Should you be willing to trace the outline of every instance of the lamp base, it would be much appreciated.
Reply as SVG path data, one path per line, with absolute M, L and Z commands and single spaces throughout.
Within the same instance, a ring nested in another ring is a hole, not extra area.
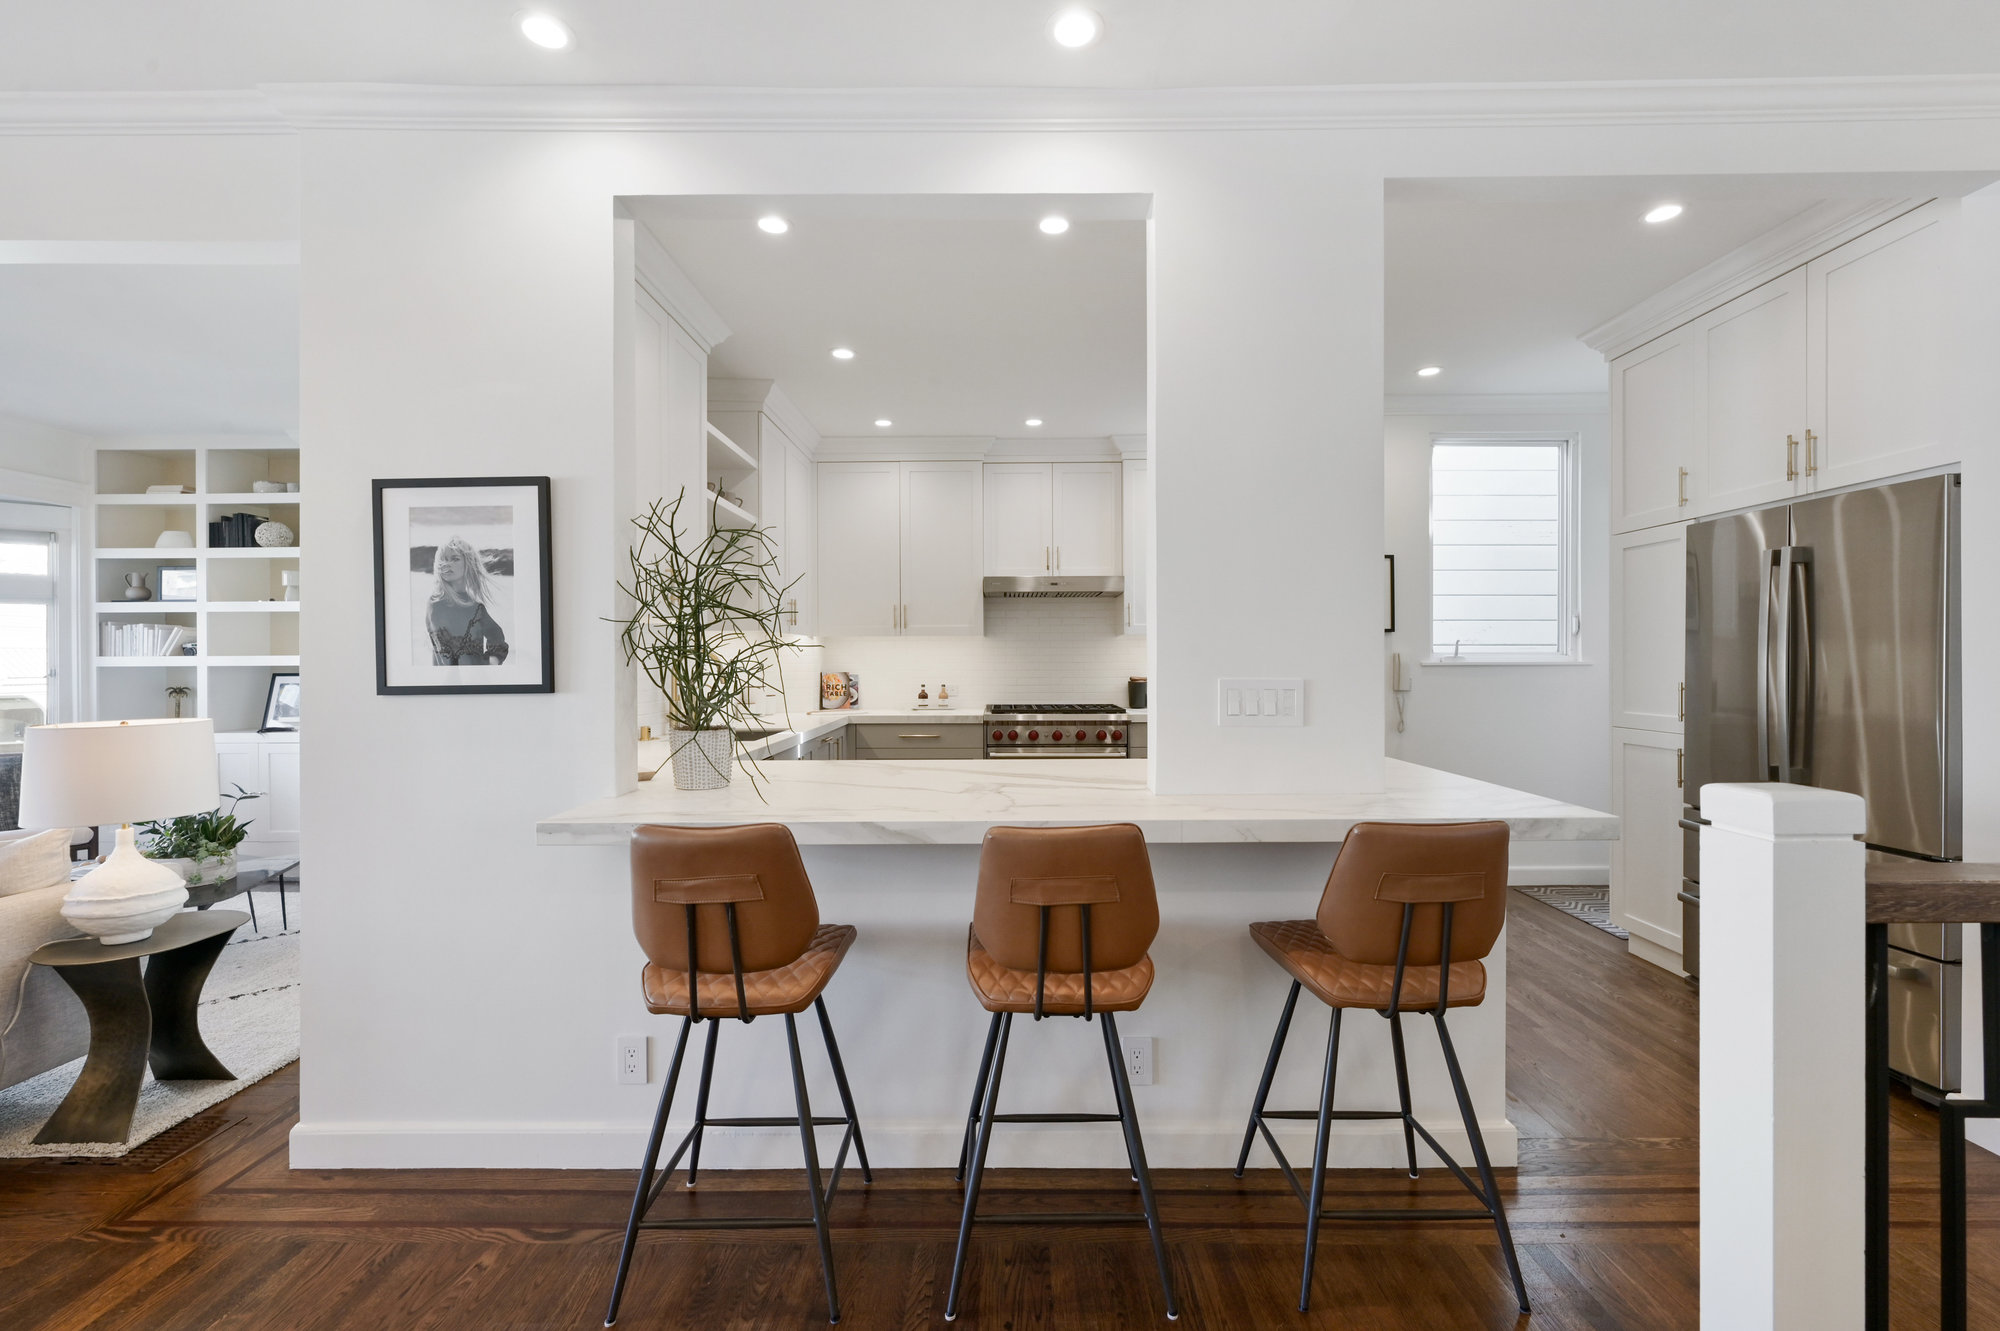
M 121 825 L 113 852 L 99 865 L 72 883 L 60 909 L 65 920 L 81 932 L 98 937 L 98 942 L 107 945 L 141 941 L 185 906 L 188 896 L 182 876 L 170 867 L 144 857 L 137 848 L 135 831 L 130 824 Z

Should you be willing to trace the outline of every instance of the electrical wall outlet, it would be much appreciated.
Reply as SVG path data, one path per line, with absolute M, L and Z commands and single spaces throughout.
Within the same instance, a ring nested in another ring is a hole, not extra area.
M 640 1035 L 621 1035 L 616 1040 L 615 1072 L 617 1084 L 646 1084 L 649 1080 L 648 1036 Z
M 1155 1083 L 1156 1036 L 1121 1036 L 1121 1045 L 1128 1079 L 1134 1086 L 1148 1086 Z
M 1218 697 L 1218 724 L 1230 727 L 1299 727 L 1304 725 L 1304 680 L 1296 678 L 1224 678 L 1219 680 Z

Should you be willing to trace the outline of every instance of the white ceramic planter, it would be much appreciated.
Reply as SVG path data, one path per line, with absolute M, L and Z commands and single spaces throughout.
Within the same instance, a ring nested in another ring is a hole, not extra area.
M 732 782 L 734 737 L 729 729 L 717 728 L 695 732 L 675 729 L 668 730 L 675 787 L 681 790 L 708 790 L 725 788 Z

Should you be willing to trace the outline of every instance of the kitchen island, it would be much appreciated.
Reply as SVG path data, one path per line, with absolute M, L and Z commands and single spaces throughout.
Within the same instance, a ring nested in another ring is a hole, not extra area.
M 594 893 L 627 891 L 623 850 L 633 827 L 649 823 L 706 826 L 779 821 L 798 838 L 826 921 L 857 925 L 860 938 L 827 992 L 875 1164 L 947 1168 L 955 1160 L 987 1019 L 965 982 L 964 959 L 980 842 L 988 827 L 1131 821 L 1146 831 L 1161 902 L 1155 985 L 1145 1005 L 1120 1023 L 1126 1037 L 1155 1037 L 1156 1083 L 1134 1088 L 1149 1155 L 1159 1167 L 1231 1166 L 1288 980 L 1249 939 L 1250 921 L 1311 917 L 1340 841 L 1356 822 L 1505 820 L 1518 841 L 1615 840 L 1615 816 L 1391 759 L 1382 791 L 1344 795 L 1153 795 L 1142 761 L 1032 759 L 764 763 L 754 784 L 744 772 L 724 791 L 677 792 L 666 775 L 631 792 L 546 816 L 534 828 L 539 845 L 574 848 L 579 887 Z M 1009 1080 L 1003 1110 L 1109 1108 L 1110 1096 L 1098 1034 L 1069 1018 L 1017 1029 L 1012 1063 L 1036 1072 Z M 1451 1016 L 1466 1076 L 1496 1164 L 1514 1163 L 1517 1135 L 1505 1116 L 1506 938 L 1489 957 L 1486 1003 Z M 717 1061 L 715 1114 L 782 1113 L 789 1096 L 780 1023 L 727 1024 Z M 1118 1134 L 1093 1124 L 1003 1131 L 993 1145 L 994 1165 L 1112 1167 L 1123 1157 Z M 1340 1108 L 1395 1106 L 1387 1027 L 1355 1021 L 1342 1045 Z M 1315 1105 L 1326 1030 L 1325 1009 L 1303 1004 L 1272 1095 L 1274 1108 Z M 632 1028 L 654 1035 L 654 1086 L 631 1096 L 629 1129 L 635 1153 L 679 1021 L 645 1017 L 639 998 L 640 951 L 627 935 L 606 960 L 631 972 Z M 1466 1147 L 1434 1042 L 1411 1044 L 1413 1106 L 1450 1150 Z M 797 1137 L 784 1129 L 711 1129 L 704 1164 L 795 1167 Z M 1338 1121 L 1330 1163 L 1349 1168 L 1396 1165 L 1404 1147 L 1395 1121 Z M 1309 1149 L 1310 1122 L 1277 1128 L 1288 1148 Z

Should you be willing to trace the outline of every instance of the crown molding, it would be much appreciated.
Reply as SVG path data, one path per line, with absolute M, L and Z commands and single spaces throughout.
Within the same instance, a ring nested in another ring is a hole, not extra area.
M 1929 201 L 1920 198 L 1822 202 L 1579 336 L 1581 341 L 1611 360 L 1652 339 Z
M 731 330 L 661 243 L 642 223 L 635 227 L 635 272 L 637 281 L 697 343 L 705 356 L 730 335 Z
M 137 92 L 0 92 L 0 134 L 42 135 L 219 134 L 285 134 L 293 131 L 269 97 L 259 89 L 227 91 Z
M 1609 413 L 1609 393 L 1553 393 L 1549 394 L 1417 394 L 1384 396 L 1384 416 L 1505 415 L 1601 415 Z
M 1123 460 L 1143 461 L 1147 458 L 1149 451 L 1149 434 L 1133 434 L 1131 435 L 1112 435 L 1110 441 Z
M 765 379 L 709 378 L 707 387 L 709 414 L 734 412 L 745 413 L 754 412 L 767 416 L 809 459 L 817 456 L 821 438 L 816 428 L 776 381 Z
M 894 437 L 864 437 L 821 438 L 815 460 L 820 462 L 843 461 L 954 460 L 984 461 L 996 440 L 988 436 Z

